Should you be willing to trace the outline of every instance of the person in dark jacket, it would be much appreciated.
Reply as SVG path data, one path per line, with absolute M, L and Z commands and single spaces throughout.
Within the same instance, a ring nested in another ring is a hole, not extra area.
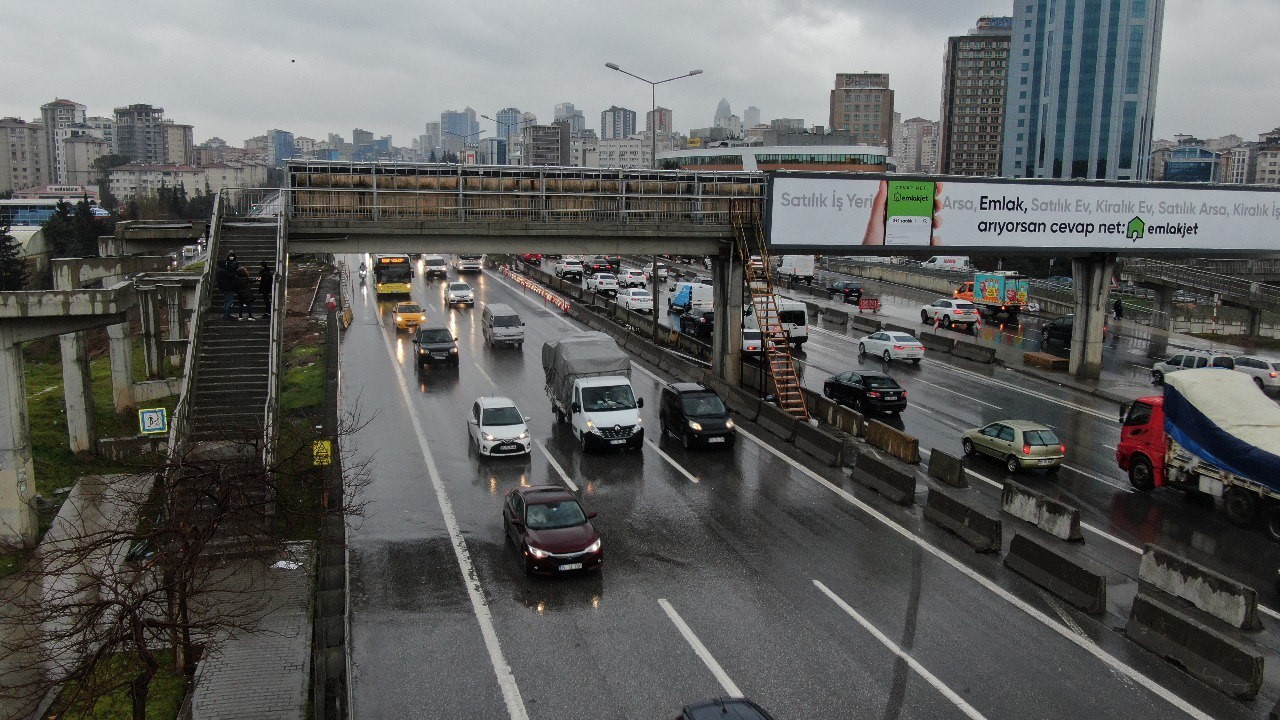
M 263 300 L 264 312 L 264 317 L 269 317 L 271 310 L 271 301 L 273 288 L 274 272 L 267 261 L 262 261 L 261 268 L 258 279 L 259 290 Z
M 239 267 L 236 272 L 235 279 L 235 294 L 239 301 L 239 306 L 238 319 L 243 320 L 245 312 L 248 312 L 248 320 L 257 320 L 252 311 L 253 295 L 251 288 L 251 280 L 247 268 Z
M 230 253 L 225 259 L 218 264 L 215 275 L 217 289 L 223 293 L 223 319 L 232 320 L 231 311 L 236 298 L 235 287 L 235 270 L 238 265 L 235 261 L 234 253 Z

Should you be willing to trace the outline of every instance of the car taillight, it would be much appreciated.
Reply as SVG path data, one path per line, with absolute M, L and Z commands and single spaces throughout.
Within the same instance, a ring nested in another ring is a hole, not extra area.
M 907 391 L 903 390 L 901 393 L 901 398 L 905 399 L 906 398 L 908 394 Z
M 882 397 L 880 393 L 876 391 L 869 391 L 865 394 L 869 397 L 873 398 L 877 398 Z
M 904 350 L 908 348 L 908 346 L 904 345 L 894 345 L 894 349 L 897 350 Z
M 1022 454 L 1027 455 L 1031 454 L 1031 446 L 1028 444 L 1024 444 L 1023 448 L 1022 449 Z
M 1278 377 L 1278 373 L 1274 371 L 1273 371 L 1268 374 L 1270 378 L 1274 378 L 1273 379 Z
M 1065 455 L 1066 451 L 1065 444 L 1060 444 L 1060 452 Z

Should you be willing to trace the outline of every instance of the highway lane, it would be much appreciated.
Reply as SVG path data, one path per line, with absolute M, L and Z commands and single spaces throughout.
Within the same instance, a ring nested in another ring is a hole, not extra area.
M 505 301 L 525 315 L 529 344 L 524 351 L 487 351 L 478 338 L 478 310 L 444 311 L 440 283 L 415 282 L 414 297 L 453 327 L 462 348 L 461 368 L 414 371 L 405 337 L 390 330 L 384 307 L 366 295 L 357 297 L 354 323 L 343 342 L 344 401 L 376 414 L 356 439 L 358 457 L 376 453 L 367 516 L 352 527 L 353 653 L 357 707 L 364 715 L 514 717 L 513 705 L 531 717 L 668 716 L 681 704 L 728 691 L 659 601 L 664 599 L 734 685 L 782 717 L 835 716 L 854 706 L 903 717 L 966 717 L 957 697 L 986 717 L 1105 715 L 1134 704 L 1137 717 L 1168 717 L 1169 700 L 1152 694 L 980 580 L 1058 618 L 1052 602 L 993 563 L 959 549 L 960 562 L 928 550 L 935 545 L 958 551 L 958 542 L 847 482 L 839 472 L 807 470 L 748 440 L 729 452 L 687 452 L 668 439 L 655 438 L 657 383 L 642 370 L 635 373 L 636 392 L 649 400 L 644 413 L 652 445 L 635 454 L 582 456 L 563 429 L 554 426 L 542 389 L 540 345 L 570 326 L 496 275 L 474 276 L 479 302 Z M 564 482 L 557 465 L 599 515 L 607 555 L 604 572 L 587 578 L 526 579 L 503 541 L 497 514 L 502 492 L 518 483 Z M 500 391 L 520 403 L 541 446 L 528 461 L 479 462 L 467 445 L 463 416 L 475 396 Z M 1084 617 L 1072 622 L 1090 630 L 1113 654 L 1220 717 L 1246 717 L 1239 706 L 1216 697 Z M 491 664 L 481 615 L 488 612 L 506 675 Z M 882 633 L 930 674 L 911 668 L 867 627 Z M 911 537 L 863 510 L 875 506 Z M 459 570 L 459 544 L 473 565 Z M 444 507 L 454 514 L 457 535 L 450 531 Z M 439 502 L 436 481 L 450 501 Z

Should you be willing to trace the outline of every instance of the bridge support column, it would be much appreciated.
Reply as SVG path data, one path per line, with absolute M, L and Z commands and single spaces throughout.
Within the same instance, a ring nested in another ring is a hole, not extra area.
M 132 347 L 130 336 L 130 324 L 125 322 L 107 327 L 110 361 L 113 405 L 116 412 L 125 412 L 134 409 L 133 384 Z
M 157 300 L 157 286 L 137 287 L 145 363 L 145 371 L 147 379 L 159 379 L 161 375 L 161 342 L 159 308 Z
M 1073 273 L 1078 291 L 1076 297 L 1074 328 L 1069 361 L 1069 372 L 1077 378 L 1084 380 L 1095 380 L 1100 376 L 1102 359 L 1103 329 L 1107 313 L 1110 281 L 1113 274 L 1116 260 L 1114 254 L 1095 254 L 1087 257 L 1072 259 Z
M 87 333 L 83 331 L 63 334 L 59 336 L 64 382 L 64 401 L 69 439 L 69 446 L 72 452 L 93 451 L 96 440 L 94 404 L 87 344 Z
M 712 269 L 714 305 L 714 324 L 712 368 L 713 375 L 736 387 L 741 381 L 741 359 L 744 275 L 741 263 L 731 250 L 726 255 L 712 258 Z
M 177 347 L 177 341 L 183 340 L 183 320 L 184 312 L 182 298 L 182 286 L 178 284 L 161 286 L 166 304 L 167 320 L 167 340 L 171 341 L 171 347 Z M 176 354 L 168 356 L 170 367 L 181 367 L 184 354 L 180 355 Z
M 1247 316 L 1245 332 L 1249 337 L 1258 337 L 1261 333 L 1261 310 L 1256 308 L 1247 308 Z
M 32 543 L 36 539 L 37 521 L 32 501 L 35 493 L 35 477 L 30 445 L 22 346 L 12 329 L 0 324 L 0 544 Z
M 1153 318 L 1153 326 L 1171 332 L 1173 328 L 1174 310 L 1174 299 L 1175 291 L 1173 287 L 1167 286 L 1160 286 L 1155 289 L 1155 314 Z

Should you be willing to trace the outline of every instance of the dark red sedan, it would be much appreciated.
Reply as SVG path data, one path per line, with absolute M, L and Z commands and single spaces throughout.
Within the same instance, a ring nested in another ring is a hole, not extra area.
M 503 522 L 507 540 L 520 550 L 526 573 L 552 574 L 599 569 L 603 561 L 602 543 L 590 520 L 596 516 L 596 511 L 586 512 L 570 492 L 559 486 L 516 487 L 507 492 L 503 508 Z

